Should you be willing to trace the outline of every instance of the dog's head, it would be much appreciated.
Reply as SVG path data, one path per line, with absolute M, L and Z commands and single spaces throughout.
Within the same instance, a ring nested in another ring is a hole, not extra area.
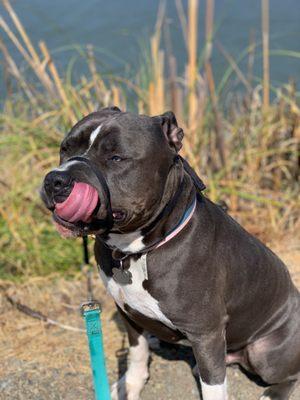
M 116 107 L 102 109 L 87 116 L 78 122 L 65 137 L 60 146 L 60 165 L 48 173 L 45 177 L 41 191 L 42 198 L 48 209 L 50 209 L 61 233 L 68 235 L 81 235 L 91 233 L 102 233 L 108 229 L 130 232 L 145 225 L 161 208 L 178 182 L 182 169 L 173 161 L 182 145 L 183 131 L 178 126 L 174 114 L 170 112 L 154 117 L 123 112 Z

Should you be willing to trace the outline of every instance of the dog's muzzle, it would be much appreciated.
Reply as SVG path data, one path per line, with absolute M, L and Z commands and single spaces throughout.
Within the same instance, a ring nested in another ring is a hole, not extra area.
M 99 169 L 87 158 L 81 156 L 77 156 L 69 159 L 57 169 L 47 174 L 44 180 L 44 193 L 42 193 L 42 197 L 47 206 L 53 213 L 54 221 L 63 227 L 81 235 L 88 233 L 103 233 L 111 229 L 113 225 L 113 216 L 110 198 L 110 192 L 105 178 Z

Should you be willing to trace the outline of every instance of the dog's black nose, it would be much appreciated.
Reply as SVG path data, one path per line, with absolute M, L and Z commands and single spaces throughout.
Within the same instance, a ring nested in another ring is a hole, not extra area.
M 49 196 L 53 196 L 54 199 L 59 202 L 67 198 L 71 191 L 74 183 L 74 179 L 68 173 L 64 171 L 55 170 L 50 172 L 45 176 L 44 183 L 44 187 L 46 192 Z

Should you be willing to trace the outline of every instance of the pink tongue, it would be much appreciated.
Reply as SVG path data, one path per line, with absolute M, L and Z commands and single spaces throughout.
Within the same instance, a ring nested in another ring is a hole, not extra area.
M 96 207 L 99 198 L 98 193 L 94 187 L 86 183 L 80 182 L 75 182 L 74 186 L 71 193 L 65 201 L 61 203 L 57 203 L 55 207 L 56 212 L 58 216 L 67 221 L 71 222 L 75 222 L 79 221 L 87 222 L 91 216 Z

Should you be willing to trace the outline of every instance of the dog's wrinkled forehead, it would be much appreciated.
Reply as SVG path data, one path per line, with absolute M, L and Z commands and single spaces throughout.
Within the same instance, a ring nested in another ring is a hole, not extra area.
M 178 126 L 175 115 L 170 111 L 160 115 L 151 117 L 144 115 L 139 115 L 128 112 L 122 112 L 116 107 L 109 107 L 90 114 L 78 122 L 65 137 L 61 144 L 60 154 L 61 158 L 60 163 L 64 162 L 74 155 L 97 156 L 114 155 L 125 156 L 125 159 L 149 159 L 158 157 L 162 159 L 166 157 L 171 159 L 178 152 L 182 146 L 183 130 Z M 115 154 L 119 152 L 124 154 Z
M 89 141 L 94 141 L 99 133 L 101 129 L 101 125 L 114 117 L 115 113 L 116 114 L 121 112 L 114 108 L 112 109 L 104 109 L 100 111 L 92 113 L 85 117 L 73 126 L 71 130 L 67 134 L 61 144 L 61 148 L 64 152 L 68 150 L 72 147 L 86 146 Z
M 75 151 L 80 153 L 84 153 L 97 147 L 97 143 L 102 139 L 107 137 L 104 146 L 106 150 L 114 150 L 121 141 L 125 145 L 127 149 L 131 148 L 140 151 L 148 148 L 152 142 L 156 147 L 161 142 L 165 140 L 159 122 L 154 118 L 147 116 L 134 114 L 121 111 L 115 107 L 111 107 L 90 114 L 78 122 L 65 137 L 61 144 L 61 153 L 64 155 L 71 155 Z

